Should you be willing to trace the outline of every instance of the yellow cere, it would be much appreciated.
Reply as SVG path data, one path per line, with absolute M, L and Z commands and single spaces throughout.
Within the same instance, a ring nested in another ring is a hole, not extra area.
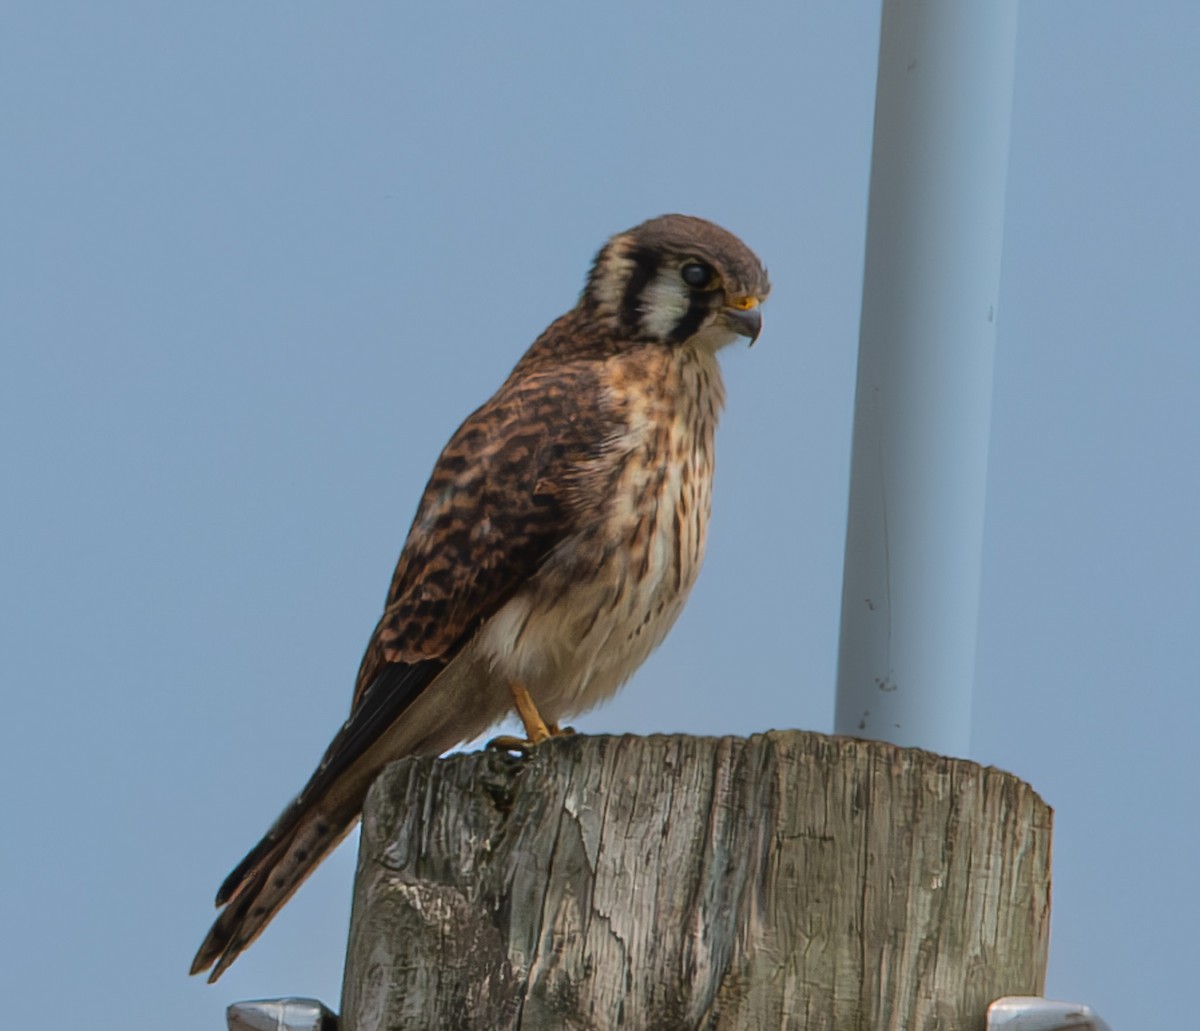
M 759 301 L 754 296 L 746 296 L 733 299 L 732 306 L 741 310 L 750 310 L 758 307 Z

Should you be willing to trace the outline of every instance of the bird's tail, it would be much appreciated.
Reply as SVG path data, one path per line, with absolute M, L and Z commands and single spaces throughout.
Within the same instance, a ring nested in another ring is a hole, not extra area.
M 194 975 L 213 967 L 207 980 L 214 983 L 228 967 L 259 935 L 277 912 L 326 856 L 355 825 L 358 809 L 351 808 L 348 813 L 338 814 L 312 809 L 293 822 L 288 820 L 290 812 L 285 812 L 276 825 L 242 861 L 221 886 L 215 903 L 223 908 L 194 958 L 190 971 Z
M 436 707 L 422 720 L 401 720 L 413 702 L 447 665 L 444 659 L 385 664 L 372 679 L 371 687 L 358 698 L 350 717 L 336 735 L 306 786 L 262 839 L 225 880 L 217 894 L 216 905 L 223 908 L 196 955 L 190 971 L 193 975 L 213 967 L 208 979 L 212 983 L 254 941 L 281 906 L 357 822 L 370 783 L 389 760 L 403 755 L 436 754 L 479 732 L 486 723 L 456 721 Z

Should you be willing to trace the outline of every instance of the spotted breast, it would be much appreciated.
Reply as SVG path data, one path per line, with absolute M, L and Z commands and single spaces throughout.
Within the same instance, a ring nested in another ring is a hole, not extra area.
M 619 429 L 587 475 L 581 504 L 594 512 L 585 527 L 562 542 L 543 570 L 481 629 L 477 647 L 493 681 L 508 679 L 525 683 L 545 718 L 556 721 L 583 713 L 615 692 L 659 645 L 679 615 L 701 568 L 711 507 L 715 430 L 724 390 L 710 339 L 669 351 L 648 347 L 639 356 L 624 355 L 607 376 L 606 402 Z

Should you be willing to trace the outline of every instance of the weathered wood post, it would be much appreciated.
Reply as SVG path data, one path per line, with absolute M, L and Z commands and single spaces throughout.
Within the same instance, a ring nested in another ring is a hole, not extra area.
M 1051 812 L 1030 787 L 1006 772 L 883 743 L 796 732 L 774 732 L 749 738 L 571 737 L 549 741 L 526 760 L 487 752 L 435 760 L 404 760 L 391 765 L 376 783 L 366 804 L 342 1005 L 343 1031 L 422 1029 L 756 1029 L 956 1029 L 982 1031 L 987 1003 L 999 996 L 1042 992 L 1049 926 Z

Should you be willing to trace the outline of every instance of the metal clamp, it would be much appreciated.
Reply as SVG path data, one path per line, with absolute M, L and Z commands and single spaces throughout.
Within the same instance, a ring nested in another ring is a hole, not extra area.
M 308 998 L 282 998 L 280 999 L 245 1001 L 232 1004 L 226 1010 L 228 1031 L 338 1031 L 338 1017 L 317 1000 Z
M 1087 1005 L 1029 996 L 1011 996 L 998 999 L 989 1006 L 987 1016 L 987 1031 L 1110 1031 L 1109 1026 Z

